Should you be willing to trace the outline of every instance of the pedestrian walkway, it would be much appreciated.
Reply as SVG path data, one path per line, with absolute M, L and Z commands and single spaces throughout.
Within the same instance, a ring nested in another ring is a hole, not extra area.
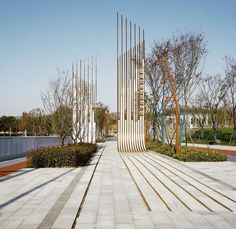
M 117 153 L 116 142 L 111 141 L 106 143 L 105 147 L 101 148 L 88 166 L 79 168 L 62 168 L 28 169 L 21 170 L 22 174 L 16 177 L 6 176 L 0 180 L 0 228 L 77 228 L 81 229 L 98 228 L 106 229 L 119 228 L 205 228 L 235 228 L 236 222 L 236 196 L 235 163 L 230 162 L 208 163 L 184 163 L 153 152 L 139 153 Z M 232 178 L 224 179 L 231 176 Z
M 0 163 L 0 168 L 1 168 L 13 165 L 19 163 L 26 161 L 26 157 L 23 157 L 19 158 L 10 160 L 2 161 Z
M 236 146 L 222 145 L 216 145 L 202 144 L 188 143 L 187 145 L 191 147 L 200 148 L 206 149 L 205 148 L 209 149 L 213 149 L 218 150 L 222 152 L 223 152 L 228 155 L 232 155 L 236 156 Z M 185 144 L 186 143 L 182 143 L 183 147 Z
M 18 176 L 22 171 L 20 171 L 19 170 L 26 167 L 27 166 L 27 162 L 25 157 L 21 158 L 10 160 L 0 162 L 0 177 L 6 176 L 6 175 L 19 171 L 19 173 L 18 172 Z M 13 175 L 16 176 L 16 174 Z

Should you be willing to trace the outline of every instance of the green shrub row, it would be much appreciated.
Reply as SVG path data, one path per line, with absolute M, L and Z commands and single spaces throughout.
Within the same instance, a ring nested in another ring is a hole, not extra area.
M 220 129 L 216 129 L 216 138 L 219 140 L 223 142 L 227 142 L 227 144 L 230 140 L 232 133 L 232 129 L 226 128 L 222 128 Z M 210 141 L 214 139 L 212 129 L 207 128 L 205 129 L 204 130 L 204 139 Z M 199 139 L 200 137 L 200 135 L 201 131 L 199 130 L 195 130 L 193 134 L 191 135 L 193 139 Z
M 189 147 L 186 147 L 182 148 L 180 153 L 176 154 L 173 155 L 173 157 L 182 161 L 191 162 L 195 162 L 206 161 L 210 162 L 223 161 L 227 161 L 227 157 L 225 154 L 218 152 L 215 150 L 209 150 L 211 149 L 203 150 L 199 150 Z
M 227 157 L 226 155 L 216 151 L 217 150 L 212 150 L 208 149 L 204 150 L 200 150 L 189 147 L 181 147 L 180 153 L 176 154 L 175 155 L 174 146 L 175 145 L 163 144 L 159 143 L 161 142 L 148 142 L 146 146 L 148 147 L 146 148 L 154 151 L 177 159 L 182 161 L 191 162 L 210 161 L 208 162 L 215 161 L 227 161 Z
M 166 155 L 172 157 L 174 154 L 174 146 L 169 144 L 163 144 L 160 142 L 155 142 L 151 141 L 146 143 L 146 148 L 153 151 Z
M 70 145 L 64 146 L 44 147 L 36 149 L 30 151 L 27 157 L 28 167 L 40 168 L 49 167 L 75 167 L 85 165 L 90 159 L 96 151 L 96 146 L 95 144 L 83 143 L 84 144 Z

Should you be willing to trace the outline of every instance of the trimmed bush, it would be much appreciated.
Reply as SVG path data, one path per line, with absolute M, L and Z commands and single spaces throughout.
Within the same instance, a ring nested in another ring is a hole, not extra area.
M 160 146 L 155 149 L 156 152 L 172 157 L 174 154 L 174 147 L 172 145 L 166 144 L 164 144 Z
M 219 142 L 224 143 L 229 143 L 232 133 L 232 129 L 228 128 L 218 128 L 220 129 L 216 129 L 216 138 L 217 138 Z M 204 140 L 206 140 L 206 143 L 210 143 L 208 142 L 213 141 L 212 129 L 210 128 L 204 128 Z M 198 138 L 199 140 L 200 134 L 200 130 L 195 130 L 191 136 L 194 141 L 195 142 L 197 143 Z M 189 138 L 188 140 L 190 140 Z
M 60 146 L 48 147 L 44 147 L 36 149 L 30 151 L 27 157 L 27 159 L 28 167 L 40 168 L 49 167 L 73 167 L 82 166 L 86 164 L 90 159 L 96 151 L 96 146 L 95 144 L 83 143 L 84 144 L 70 145 L 65 146 L 61 147 Z
M 177 154 L 174 154 L 173 157 L 182 161 L 191 162 L 195 162 L 206 161 L 210 162 L 217 161 L 227 161 L 227 157 L 226 155 L 216 151 L 217 150 L 197 150 L 193 148 L 189 147 L 183 147 L 181 150 L 181 152 Z
M 217 150 L 208 150 L 210 149 L 204 150 L 200 150 L 189 147 L 181 147 L 181 149 L 180 153 L 176 154 L 175 155 L 174 149 L 174 145 L 164 144 L 159 143 L 161 142 L 147 142 L 146 147 L 151 150 L 155 151 L 155 152 L 163 154 L 167 156 L 175 158 L 182 161 L 191 162 L 195 162 L 206 161 L 210 162 L 217 161 L 227 161 L 227 157 L 226 155 L 216 151 Z
M 173 145 L 165 144 L 163 144 L 159 142 L 148 142 L 146 145 L 147 149 L 149 149 L 162 154 L 172 157 L 174 154 L 174 149 Z
M 105 138 L 101 138 L 103 139 L 96 139 L 96 143 L 104 143 L 105 142 Z
M 146 144 L 146 148 L 152 150 L 153 150 L 158 147 L 162 145 L 162 143 L 157 141 L 153 142 L 155 141 L 147 141 Z

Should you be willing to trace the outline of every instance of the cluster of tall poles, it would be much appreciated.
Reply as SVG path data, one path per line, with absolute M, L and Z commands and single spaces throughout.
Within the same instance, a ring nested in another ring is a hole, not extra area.
M 72 121 L 73 135 L 73 139 L 77 142 L 96 143 L 96 126 L 94 116 L 94 114 L 97 102 L 97 58 L 92 57 L 87 60 L 84 60 L 77 61 L 72 63 L 72 90 L 73 94 L 72 99 Z
M 145 87 L 144 83 L 144 70 L 145 48 L 144 30 L 142 30 L 126 18 L 125 19 L 117 13 L 117 106 L 118 128 L 118 152 L 142 152 L 146 150 L 145 148 L 144 106 L 144 91 Z

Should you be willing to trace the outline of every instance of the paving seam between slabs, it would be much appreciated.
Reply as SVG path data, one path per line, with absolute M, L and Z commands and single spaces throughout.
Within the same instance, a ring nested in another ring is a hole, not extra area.
M 88 192 L 90 188 L 94 175 L 94 174 L 96 170 L 102 155 L 105 149 L 106 145 L 106 142 L 103 146 L 102 151 L 100 154 L 95 166 L 90 179 L 88 183 L 87 187 L 84 194 L 80 205 L 74 221 L 72 227 L 73 228 L 75 228 L 76 224 L 78 223 L 80 214 L 84 203 Z
M 38 227 L 40 229 L 42 229 L 46 227 L 52 227 L 53 223 L 54 223 L 65 205 L 70 197 L 72 193 L 75 189 L 81 178 L 85 172 L 87 168 L 88 167 L 82 167 L 78 174 L 77 174 L 63 193 L 61 194 L 56 202 L 48 213 Z

